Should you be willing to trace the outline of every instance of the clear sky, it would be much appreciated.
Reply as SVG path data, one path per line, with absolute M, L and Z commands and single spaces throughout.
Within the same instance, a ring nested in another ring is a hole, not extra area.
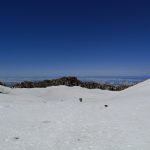
M 45 75 L 150 75 L 150 2 L 147 0 L 135 0 L 137 1 L 129 0 L 96 0 L 52 0 L 35 0 L 37 1 L 29 0 L 1 0 L 0 3 L 0 75 L 21 75 L 25 76 L 34 75 L 38 76 Z

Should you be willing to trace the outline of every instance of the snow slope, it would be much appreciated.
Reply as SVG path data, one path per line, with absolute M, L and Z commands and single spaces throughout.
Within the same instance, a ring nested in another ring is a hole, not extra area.
M 116 92 L 99 90 L 91 90 L 78 87 L 71 87 L 63 86 L 51 87 L 40 89 L 10 89 L 0 86 L 0 149 L 5 150 L 150 150 L 150 119 L 149 121 L 150 114 L 150 79 L 144 82 L 120 92 Z M 79 97 L 83 97 L 83 103 L 79 102 Z M 108 107 L 104 107 L 104 105 L 108 105 Z
M 7 87 L 0 85 L 0 93 L 6 94 L 10 93 L 11 89 Z

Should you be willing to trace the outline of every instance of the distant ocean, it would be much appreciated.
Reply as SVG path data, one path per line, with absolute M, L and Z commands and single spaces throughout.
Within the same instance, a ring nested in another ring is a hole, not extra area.
M 148 79 L 150 79 L 150 76 L 92 76 L 94 77 L 90 76 L 88 77 L 84 76 L 86 77 L 79 77 L 80 80 L 87 81 L 92 81 L 105 84 L 120 85 L 122 84 L 127 85 L 131 85 L 136 84 L 140 82 L 144 81 Z
M 120 84 L 130 85 L 135 84 L 141 82 L 150 78 L 150 76 L 77 76 L 79 80 L 84 81 L 92 81 L 104 84 L 121 85 Z M 19 82 L 26 81 L 38 81 L 50 79 L 56 79 L 62 77 L 60 76 L 52 76 L 48 77 L 47 76 L 43 76 L 39 77 L 0 77 L 0 81 L 4 82 L 7 86 L 12 85 Z

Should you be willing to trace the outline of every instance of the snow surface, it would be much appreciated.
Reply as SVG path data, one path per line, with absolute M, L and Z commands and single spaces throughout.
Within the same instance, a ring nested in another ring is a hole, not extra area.
M 150 150 L 150 79 L 144 82 L 120 92 L 116 92 L 100 90 L 91 90 L 79 87 L 58 86 L 39 89 L 12 89 L 0 86 L 0 150 L 74 150 Z M 83 103 L 79 102 L 79 98 L 83 98 Z M 108 104 L 108 107 L 103 106 Z
M 8 87 L 7 87 L 0 85 L 0 93 L 6 94 L 10 93 L 11 89 Z

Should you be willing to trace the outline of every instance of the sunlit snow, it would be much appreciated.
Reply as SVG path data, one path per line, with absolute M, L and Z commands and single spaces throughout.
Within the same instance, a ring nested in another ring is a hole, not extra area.
M 5 150 L 150 150 L 150 80 L 146 81 L 120 92 L 116 92 L 100 90 L 97 89 L 91 90 L 79 87 L 72 87 L 62 86 L 34 89 L 12 89 L 0 86 L 0 149 Z M 82 98 L 82 103 L 78 100 Z

